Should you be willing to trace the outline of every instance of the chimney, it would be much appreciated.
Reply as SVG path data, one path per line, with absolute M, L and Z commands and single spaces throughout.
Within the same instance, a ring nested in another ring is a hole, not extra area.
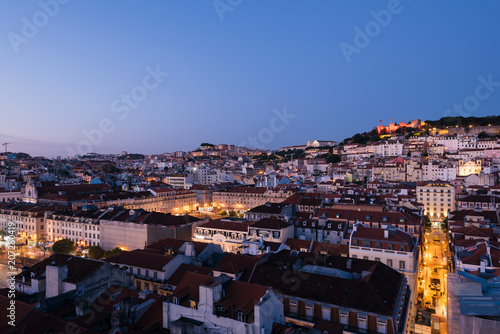
M 480 273 L 485 274 L 486 267 L 487 263 L 487 260 L 486 259 L 482 259 L 480 263 Z
M 389 232 L 386 228 L 384 231 L 384 237 L 386 240 L 389 236 Z
M 205 313 L 212 313 L 213 309 L 214 301 L 216 302 L 220 301 L 223 296 L 222 285 L 220 282 L 210 282 L 199 286 L 199 304 L 198 309 Z
M 63 280 L 67 278 L 68 274 L 68 270 L 67 266 L 48 265 L 46 268 L 46 298 L 54 297 L 58 295 L 63 292 Z
M 187 242 L 186 245 L 186 247 L 184 255 L 187 256 L 193 257 L 197 255 L 196 254 L 194 248 L 194 244 L 190 242 Z

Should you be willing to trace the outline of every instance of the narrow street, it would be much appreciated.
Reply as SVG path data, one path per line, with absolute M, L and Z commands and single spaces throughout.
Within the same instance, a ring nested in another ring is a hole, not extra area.
M 432 327 L 432 333 L 446 333 L 446 300 L 447 258 L 448 254 L 446 237 L 440 228 L 433 226 L 431 232 L 425 233 L 423 243 L 423 257 L 421 260 L 419 268 L 419 274 L 417 314 L 417 323 Z

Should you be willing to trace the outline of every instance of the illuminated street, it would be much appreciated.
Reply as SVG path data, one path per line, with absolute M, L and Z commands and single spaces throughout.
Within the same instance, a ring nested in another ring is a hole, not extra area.
M 433 227 L 430 232 L 425 233 L 423 244 L 423 257 L 419 271 L 419 301 L 418 312 L 421 322 L 427 322 L 422 319 L 432 320 L 425 325 L 432 325 L 433 333 L 446 333 L 446 287 L 447 265 L 447 250 L 446 237 L 439 227 Z

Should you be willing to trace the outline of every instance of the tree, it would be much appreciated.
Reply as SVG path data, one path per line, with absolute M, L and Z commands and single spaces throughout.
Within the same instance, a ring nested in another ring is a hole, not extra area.
M 431 226 L 432 226 L 430 218 L 426 215 L 424 217 L 424 224 L 425 232 L 430 232 L 431 230 Z
M 43 252 L 43 256 L 44 260 L 46 257 L 46 253 L 49 249 L 46 242 L 42 243 L 38 245 L 38 249 L 42 252 Z
M 482 139 L 487 138 L 489 138 L 489 135 L 484 131 L 483 131 L 478 134 L 478 138 Z
M 337 163 L 341 161 L 341 157 L 339 155 L 335 154 L 331 154 L 326 158 L 326 162 L 329 163 Z
M 116 173 L 120 172 L 120 169 L 119 169 L 115 166 L 112 164 L 104 164 L 101 169 L 104 173 L 108 174 L 112 173 Z
M 89 258 L 92 259 L 99 260 L 105 255 L 105 251 L 98 245 L 97 246 L 93 246 L 89 247 L 88 254 Z
M 68 254 L 73 252 L 77 249 L 73 241 L 69 239 L 62 239 L 58 241 L 53 244 L 52 248 L 53 252 L 58 253 Z
M 226 216 L 227 215 L 227 211 L 225 210 L 220 210 L 218 214 L 222 216 Z
M 236 217 L 237 215 L 236 211 L 233 211 L 233 210 L 229 212 L 229 216 L 232 217 Z
M 446 216 L 441 223 L 441 228 L 444 233 L 447 233 L 448 231 L 448 219 Z
M 118 247 L 115 248 L 110 251 L 106 251 L 104 257 L 109 258 L 107 257 L 111 257 L 117 255 L 123 251 L 123 250 Z

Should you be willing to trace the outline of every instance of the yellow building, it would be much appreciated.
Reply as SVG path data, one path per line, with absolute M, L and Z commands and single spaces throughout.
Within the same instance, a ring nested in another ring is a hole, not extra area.
M 455 191 L 454 187 L 447 183 L 437 182 L 429 183 L 418 184 L 417 189 L 417 202 L 424 204 L 424 214 L 429 216 L 434 221 L 442 220 L 447 216 L 449 211 L 455 211 Z

